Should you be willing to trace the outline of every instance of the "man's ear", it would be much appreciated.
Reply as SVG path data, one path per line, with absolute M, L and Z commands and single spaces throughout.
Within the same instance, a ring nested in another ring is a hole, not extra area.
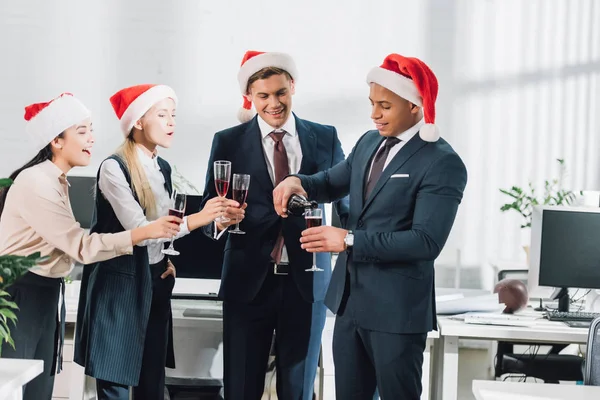
M 419 112 L 421 109 L 421 107 L 411 102 L 410 101 L 411 110 L 411 114 L 415 114 Z
M 290 94 L 293 95 L 295 94 L 295 81 L 292 79 L 291 78 L 290 85 Z

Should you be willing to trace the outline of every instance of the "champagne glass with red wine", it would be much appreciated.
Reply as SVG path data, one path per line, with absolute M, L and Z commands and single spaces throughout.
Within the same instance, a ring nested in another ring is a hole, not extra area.
M 186 194 L 182 193 L 179 193 L 175 190 L 174 190 L 171 198 L 172 204 L 169 210 L 168 215 L 175 216 L 183 219 L 186 205 Z M 170 245 L 167 249 L 163 249 L 162 252 L 164 254 L 176 256 L 180 254 L 173 246 L 174 237 L 171 237 Z
M 305 217 L 306 225 L 307 229 L 315 227 L 318 227 L 322 225 L 322 209 L 318 208 L 314 209 L 307 209 L 305 213 Z M 304 270 L 310 272 L 319 272 L 324 270 L 316 266 L 316 253 L 313 253 L 313 264 L 311 268 Z
M 230 182 L 231 170 L 231 162 L 229 161 L 220 160 L 214 162 L 214 178 L 217 195 L 222 198 L 226 197 L 228 192 Z M 219 215 L 215 220 L 217 222 L 227 222 L 231 220 L 223 215 Z
M 248 192 L 250 180 L 250 175 L 246 174 L 233 174 L 232 195 L 232 199 L 239 203 L 239 208 L 243 207 L 244 202 L 245 203 Z M 240 223 L 239 219 L 236 221 L 236 225 L 235 229 L 229 231 L 229 233 L 239 234 L 243 234 L 247 233 L 239 229 L 239 223 Z

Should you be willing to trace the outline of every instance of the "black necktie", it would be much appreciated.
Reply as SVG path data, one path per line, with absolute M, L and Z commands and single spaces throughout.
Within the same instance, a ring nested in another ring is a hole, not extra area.
M 389 153 L 390 149 L 401 141 L 401 140 L 395 137 L 388 137 L 385 142 L 383 146 L 378 151 L 373 161 L 371 172 L 366 185 L 365 186 L 364 198 L 367 199 L 371 193 L 376 184 L 380 177 L 384 168 L 385 163 Z
M 284 131 L 272 131 L 269 135 L 274 141 L 274 167 L 275 187 L 289 174 L 289 167 L 287 153 L 284 144 L 282 140 L 286 132 Z M 280 264 L 284 241 L 281 229 L 280 231 L 271 254 L 272 259 L 276 264 Z

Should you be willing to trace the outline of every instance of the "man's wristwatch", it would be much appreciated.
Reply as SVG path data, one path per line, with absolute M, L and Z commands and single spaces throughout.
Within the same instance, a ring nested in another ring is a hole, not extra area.
M 354 242 L 354 236 L 352 232 L 353 231 L 348 231 L 348 232 L 344 239 L 344 242 L 346 246 L 346 250 L 347 249 L 353 246 Z

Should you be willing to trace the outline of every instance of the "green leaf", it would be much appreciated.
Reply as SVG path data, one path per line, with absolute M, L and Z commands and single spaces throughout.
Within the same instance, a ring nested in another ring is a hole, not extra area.
M 7 308 L 0 308 L 0 315 L 4 316 L 4 317 L 14 321 L 18 320 L 17 319 L 17 317 L 14 313 L 14 312 Z
M 13 181 L 12 179 L 7 178 L 3 178 L 1 179 L 0 180 L 0 188 L 8 187 L 8 186 L 12 185 Z

